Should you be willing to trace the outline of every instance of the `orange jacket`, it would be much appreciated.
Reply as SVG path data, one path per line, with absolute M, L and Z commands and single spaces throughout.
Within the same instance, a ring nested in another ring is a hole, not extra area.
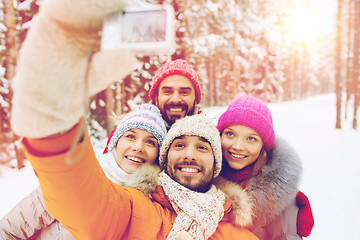
M 22 139 L 26 154 L 38 177 L 43 193 L 46 205 L 50 213 L 58 219 L 73 235 L 77 239 L 165 239 L 171 229 L 176 217 L 176 213 L 168 207 L 165 199 L 164 205 L 152 200 L 140 191 L 133 188 L 124 188 L 113 183 L 105 176 L 96 158 L 88 134 L 82 143 L 78 144 L 74 152 L 74 156 L 81 156 L 77 162 L 70 165 L 65 162 L 66 150 L 74 135 L 74 129 L 65 134 L 55 138 L 37 139 Z M 216 231 L 209 239 L 257 239 L 250 231 L 234 226 L 230 221 L 226 213 Z M 81 153 L 84 146 L 85 151 Z

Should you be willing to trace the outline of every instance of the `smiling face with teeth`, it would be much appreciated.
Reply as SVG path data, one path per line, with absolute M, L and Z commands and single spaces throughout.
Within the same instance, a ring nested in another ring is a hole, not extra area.
M 155 138 L 153 134 L 143 129 L 133 128 L 124 133 L 119 139 L 116 147 L 116 151 L 115 158 L 118 165 L 128 174 L 132 173 L 145 163 L 154 163 L 158 156 L 159 147 L 157 139 Z
M 203 192 L 207 192 L 210 186 L 211 186 L 214 174 L 214 155 L 210 143 L 203 138 L 198 136 L 181 136 L 174 139 L 170 146 L 167 156 L 167 159 L 165 168 L 168 175 L 177 182 L 194 191 Z
M 193 113 L 196 102 L 195 101 L 195 91 L 194 87 L 191 82 L 188 78 L 182 75 L 175 74 L 168 76 L 162 80 L 158 88 L 158 93 L 155 101 L 161 112 L 164 120 L 171 126 L 177 119 L 181 119 L 187 115 L 192 115 Z
M 227 162 L 232 169 L 239 170 L 244 168 L 255 162 L 258 158 L 261 150 L 263 146 L 263 142 L 261 138 L 257 132 L 250 128 L 246 126 L 242 125 L 233 125 L 224 129 L 221 135 L 221 141 L 222 147 L 223 157 Z

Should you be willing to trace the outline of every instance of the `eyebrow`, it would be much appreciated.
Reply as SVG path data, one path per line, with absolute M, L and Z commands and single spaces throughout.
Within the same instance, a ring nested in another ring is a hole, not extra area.
M 186 136 L 196 136 L 194 135 L 193 135 L 183 135 L 179 136 L 175 138 L 174 138 L 173 142 L 174 141 L 178 139 L 184 139 L 185 137 Z M 195 137 L 197 137 L 202 141 L 206 143 L 209 143 L 210 145 L 210 143 L 206 138 L 198 136 Z
M 157 142 L 157 139 L 153 134 L 148 131 L 150 135 L 151 134 L 152 135 L 148 137 L 155 139 Z M 133 130 L 134 128 L 131 129 L 127 130 L 131 132 L 133 133 L 137 133 Z M 148 130 L 144 129 L 142 130 L 146 130 L 146 131 Z
M 161 87 L 162 90 L 169 90 L 174 89 L 174 87 L 166 86 Z M 190 87 L 181 87 L 178 89 L 182 90 L 186 90 L 190 91 L 193 89 Z
M 178 139 L 184 139 L 185 137 L 186 136 L 182 135 L 180 136 L 179 136 L 173 139 L 173 141 L 177 140 Z
M 180 87 L 181 90 L 187 90 L 191 91 L 193 89 L 190 87 Z
M 253 133 L 247 134 L 251 136 L 256 136 L 261 137 L 255 130 L 254 133 Z M 225 128 L 224 129 L 222 132 L 226 131 L 225 130 L 229 130 L 235 132 L 235 130 L 231 128 L 231 126 Z
M 152 135 L 152 136 L 149 137 L 157 141 L 157 138 L 156 137 Z
M 200 140 L 205 143 L 209 144 L 211 147 L 211 144 L 207 139 L 203 137 L 199 137 Z

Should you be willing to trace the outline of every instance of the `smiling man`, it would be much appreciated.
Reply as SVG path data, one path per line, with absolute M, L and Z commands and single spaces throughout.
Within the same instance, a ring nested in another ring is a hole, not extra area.
M 157 72 L 154 78 L 149 94 L 151 100 L 154 105 L 158 106 L 162 114 L 163 118 L 170 126 L 177 120 L 189 115 L 198 114 L 197 106 L 201 100 L 201 88 L 200 88 L 198 76 L 193 68 L 184 60 L 178 59 L 164 64 Z
M 212 125 L 206 117 L 200 114 L 191 117 L 187 117 L 173 125 L 170 129 L 160 150 L 159 164 L 165 169 L 166 174 L 170 176 L 174 181 L 193 191 L 203 192 L 203 193 L 209 190 L 212 184 L 213 178 L 219 174 L 222 163 L 221 147 L 219 144 L 218 134 L 214 131 Z
M 214 178 L 218 176 L 221 170 L 222 160 L 221 145 L 219 135 L 209 119 L 202 115 L 198 114 L 193 116 L 187 116 L 173 124 L 165 138 L 160 150 L 159 162 L 160 166 L 164 169 L 159 175 L 158 181 L 172 207 L 176 211 L 177 216 L 167 239 L 208 239 L 213 233 L 215 239 L 224 219 L 227 211 L 224 208 L 227 199 L 222 191 L 213 184 Z M 228 230 L 229 232 L 220 237 L 222 239 L 227 239 L 228 235 L 236 228 L 233 224 Z M 233 239 L 236 235 L 234 232 Z
M 214 163 L 214 159 L 211 146 L 209 142 L 205 138 L 196 136 L 183 136 L 175 138 L 170 147 L 168 157 L 168 163 L 166 168 L 166 172 L 173 180 L 194 191 L 205 192 L 209 189 L 209 183 L 211 183 L 214 175 L 213 171 Z

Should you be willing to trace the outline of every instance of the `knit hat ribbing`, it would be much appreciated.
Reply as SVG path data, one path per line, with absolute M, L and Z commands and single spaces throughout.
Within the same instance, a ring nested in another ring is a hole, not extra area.
M 180 59 L 176 59 L 178 60 L 171 61 L 166 63 L 157 71 L 155 76 L 153 79 L 152 85 L 149 92 L 149 96 L 153 103 L 155 101 L 157 93 L 158 93 L 158 87 L 163 79 L 170 75 L 178 74 L 186 77 L 190 80 L 194 87 L 195 91 L 195 97 L 196 103 L 200 103 L 201 99 L 201 91 L 197 73 L 195 71 L 187 62 L 186 60 Z
M 267 106 L 260 100 L 254 97 L 250 96 L 242 96 L 237 98 L 229 105 L 227 109 L 220 117 L 218 121 L 217 128 L 220 133 L 227 127 L 234 125 L 243 125 L 251 128 L 258 133 L 263 141 L 265 146 L 267 150 L 271 150 L 274 144 L 275 139 L 275 135 L 273 125 L 272 116 Z
M 149 104 L 142 104 L 135 109 L 124 116 L 120 121 L 117 126 L 117 127 L 112 136 L 107 147 L 109 152 L 115 147 L 120 137 L 127 131 L 131 129 L 137 128 L 141 129 L 146 130 L 154 135 L 158 142 L 160 147 L 162 143 L 167 131 L 166 129 L 165 122 L 162 118 L 160 111 L 155 105 Z
M 173 124 L 168 132 L 160 149 L 159 158 L 159 162 L 160 166 L 164 167 L 167 156 L 167 154 L 171 144 L 175 138 L 186 135 L 191 136 L 197 136 L 205 138 L 210 144 L 212 148 L 215 160 L 214 177 L 218 176 L 220 172 L 222 164 L 222 160 L 221 143 L 220 135 L 214 124 L 212 124 L 211 120 L 205 116 L 201 114 L 191 116 L 187 116 L 183 118 L 178 120 Z

